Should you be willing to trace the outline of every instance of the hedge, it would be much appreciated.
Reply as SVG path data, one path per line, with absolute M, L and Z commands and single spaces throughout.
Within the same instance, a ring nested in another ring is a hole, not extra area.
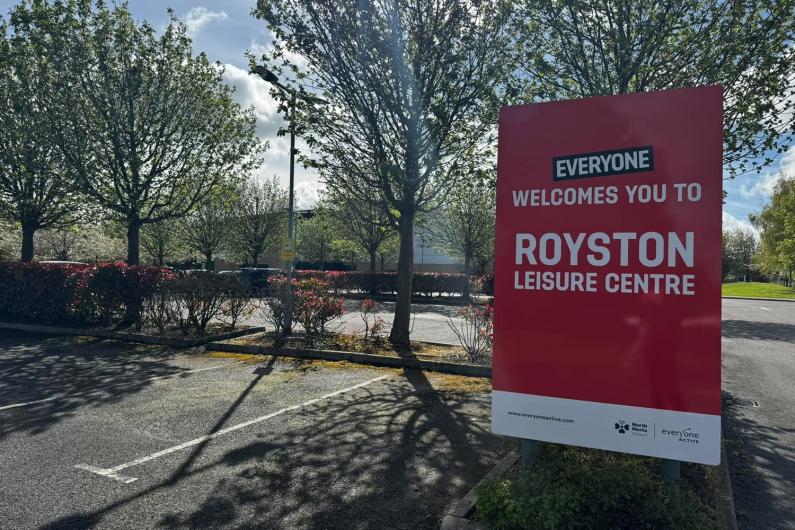
M 299 279 L 305 279 L 314 278 L 328 281 L 334 291 L 359 291 L 371 294 L 395 294 L 397 290 L 397 272 L 324 271 L 305 270 L 296 270 L 293 276 Z M 413 277 L 412 293 L 416 295 L 433 296 L 438 294 L 454 295 L 463 293 L 465 275 L 458 273 L 415 273 Z M 474 277 L 470 279 L 472 292 L 482 292 L 487 295 L 493 293 L 493 279 L 489 275 L 482 277 Z
M 158 286 L 173 278 L 173 273 L 165 268 L 142 266 L 129 267 L 123 263 L 103 263 L 96 265 L 77 265 L 0 262 L 0 315 L 7 318 L 54 323 L 93 324 L 108 324 L 124 316 L 127 308 L 140 306 L 142 300 L 151 295 Z

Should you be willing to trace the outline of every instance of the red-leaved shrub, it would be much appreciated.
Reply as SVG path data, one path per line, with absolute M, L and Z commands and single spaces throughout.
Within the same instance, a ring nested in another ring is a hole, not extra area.
M 173 273 L 168 268 L 137 266 L 129 267 L 123 263 L 104 263 L 97 265 L 46 264 L 13 262 L 0 262 L 0 315 L 14 319 L 53 323 L 90 324 L 108 324 L 125 316 L 128 308 L 139 308 L 144 300 L 163 284 L 173 279 Z
M 397 273 L 393 272 L 326 271 L 316 271 L 303 270 L 294 272 L 294 279 L 317 279 L 329 282 L 331 290 L 337 293 L 348 291 L 358 291 L 363 293 L 388 295 L 397 293 Z M 416 295 L 432 296 L 439 295 L 461 295 L 464 290 L 465 275 L 458 273 L 414 273 L 411 292 Z M 488 289 L 493 289 L 493 279 L 487 275 L 482 283 L 476 278 L 471 278 L 471 284 L 475 292 Z

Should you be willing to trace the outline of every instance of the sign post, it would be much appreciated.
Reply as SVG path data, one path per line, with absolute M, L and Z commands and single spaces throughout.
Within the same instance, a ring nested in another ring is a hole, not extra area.
M 494 325 L 492 420 L 494 432 L 523 438 L 658 457 L 676 462 L 664 466 L 666 476 L 678 475 L 678 461 L 718 464 L 720 460 L 720 331 L 722 164 L 722 87 L 710 87 L 604 97 L 503 108 L 500 115 L 495 273 L 495 302 L 500 306 Z
M 289 239 L 285 239 L 282 243 L 280 250 L 280 258 L 282 261 L 289 262 L 293 261 L 295 258 L 295 240 Z

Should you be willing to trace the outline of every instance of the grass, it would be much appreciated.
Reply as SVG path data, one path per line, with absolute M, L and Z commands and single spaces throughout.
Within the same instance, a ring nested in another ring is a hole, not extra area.
M 470 377 L 423 371 L 424 376 L 429 382 L 432 388 L 440 392 L 454 394 L 486 393 L 491 391 L 491 380 L 487 378 Z M 303 372 L 313 370 L 328 369 L 349 370 L 356 369 L 382 372 L 398 377 L 404 377 L 404 369 L 377 367 L 352 363 L 345 361 L 332 361 L 308 359 L 283 359 L 284 363 L 289 363 L 293 369 Z M 262 364 L 272 357 L 268 355 L 234 353 L 215 351 L 209 351 L 202 355 L 212 358 L 227 359 L 257 364 Z
M 731 283 L 726 283 L 722 285 L 722 296 L 736 296 L 749 297 L 768 298 L 795 299 L 795 290 L 778 284 L 757 282 L 735 282 Z
M 265 332 L 236 338 L 230 341 L 235 344 L 270 346 L 280 346 L 296 348 L 306 348 L 325 349 L 365 353 L 390 356 L 400 356 L 407 353 L 396 347 L 383 338 L 375 343 L 366 341 L 359 335 L 355 335 L 338 333 L 312 339 L 301 334 L 296 333 L 286 338 L 276 337 L 273 332 Z M 433 344 L 412 341 L 410 354 L 425 358 L 429 358 L 441 360 L 452 359 L 465 356 L 465 352 L 461 346 Z

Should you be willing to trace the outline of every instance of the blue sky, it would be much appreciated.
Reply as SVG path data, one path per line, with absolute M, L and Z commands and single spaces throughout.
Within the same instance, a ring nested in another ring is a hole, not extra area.
M 258 135 L 270 141 L 271 146 L 266 156 L 264 167 L 258 171 L 260 176 L 269 177 L 275 175 L 286 185 L 288 177 L 288 146 L 286 138 L 277 138 L 275 133 L 282 123 L 275 104 L 268 94 L 268 88 L 265 82 L 248 75 L 247 61 L 244 54 L 247 50 L 256 52 L 268 46 L 271 36 L 263 23 L 250 15 L 256 0 L 129 0 L 130 9 L 138 19 L 148 21 L 156 27 L 163 27 L 168 19 L 166 9 L 170 6 L 179 18 L 188 24 L 194 43 L 194 51 L 205 51 L 210 59 L 226 65 L 226 81 L 235 86 L 237 99 L 245 106 L 254 106 L 258 120 Z M 728 195 L 724 208 L 724 224 L 728 227 L 740 225 L 750 226 L 747 222 L 748 214 L 759 210 L 766 200 L 776 180 L 783 174 L 795 179 L 795 152 L 789 152 L 760 174 L 752 173 L 724 183 Z M 296 180 L 300 206 L 310 206 L 316 199 L 319 186 L 317 174 L 297 167 Z M 0 12 L 4 15 L 16 4 L 16 0 L 0 0 Z

